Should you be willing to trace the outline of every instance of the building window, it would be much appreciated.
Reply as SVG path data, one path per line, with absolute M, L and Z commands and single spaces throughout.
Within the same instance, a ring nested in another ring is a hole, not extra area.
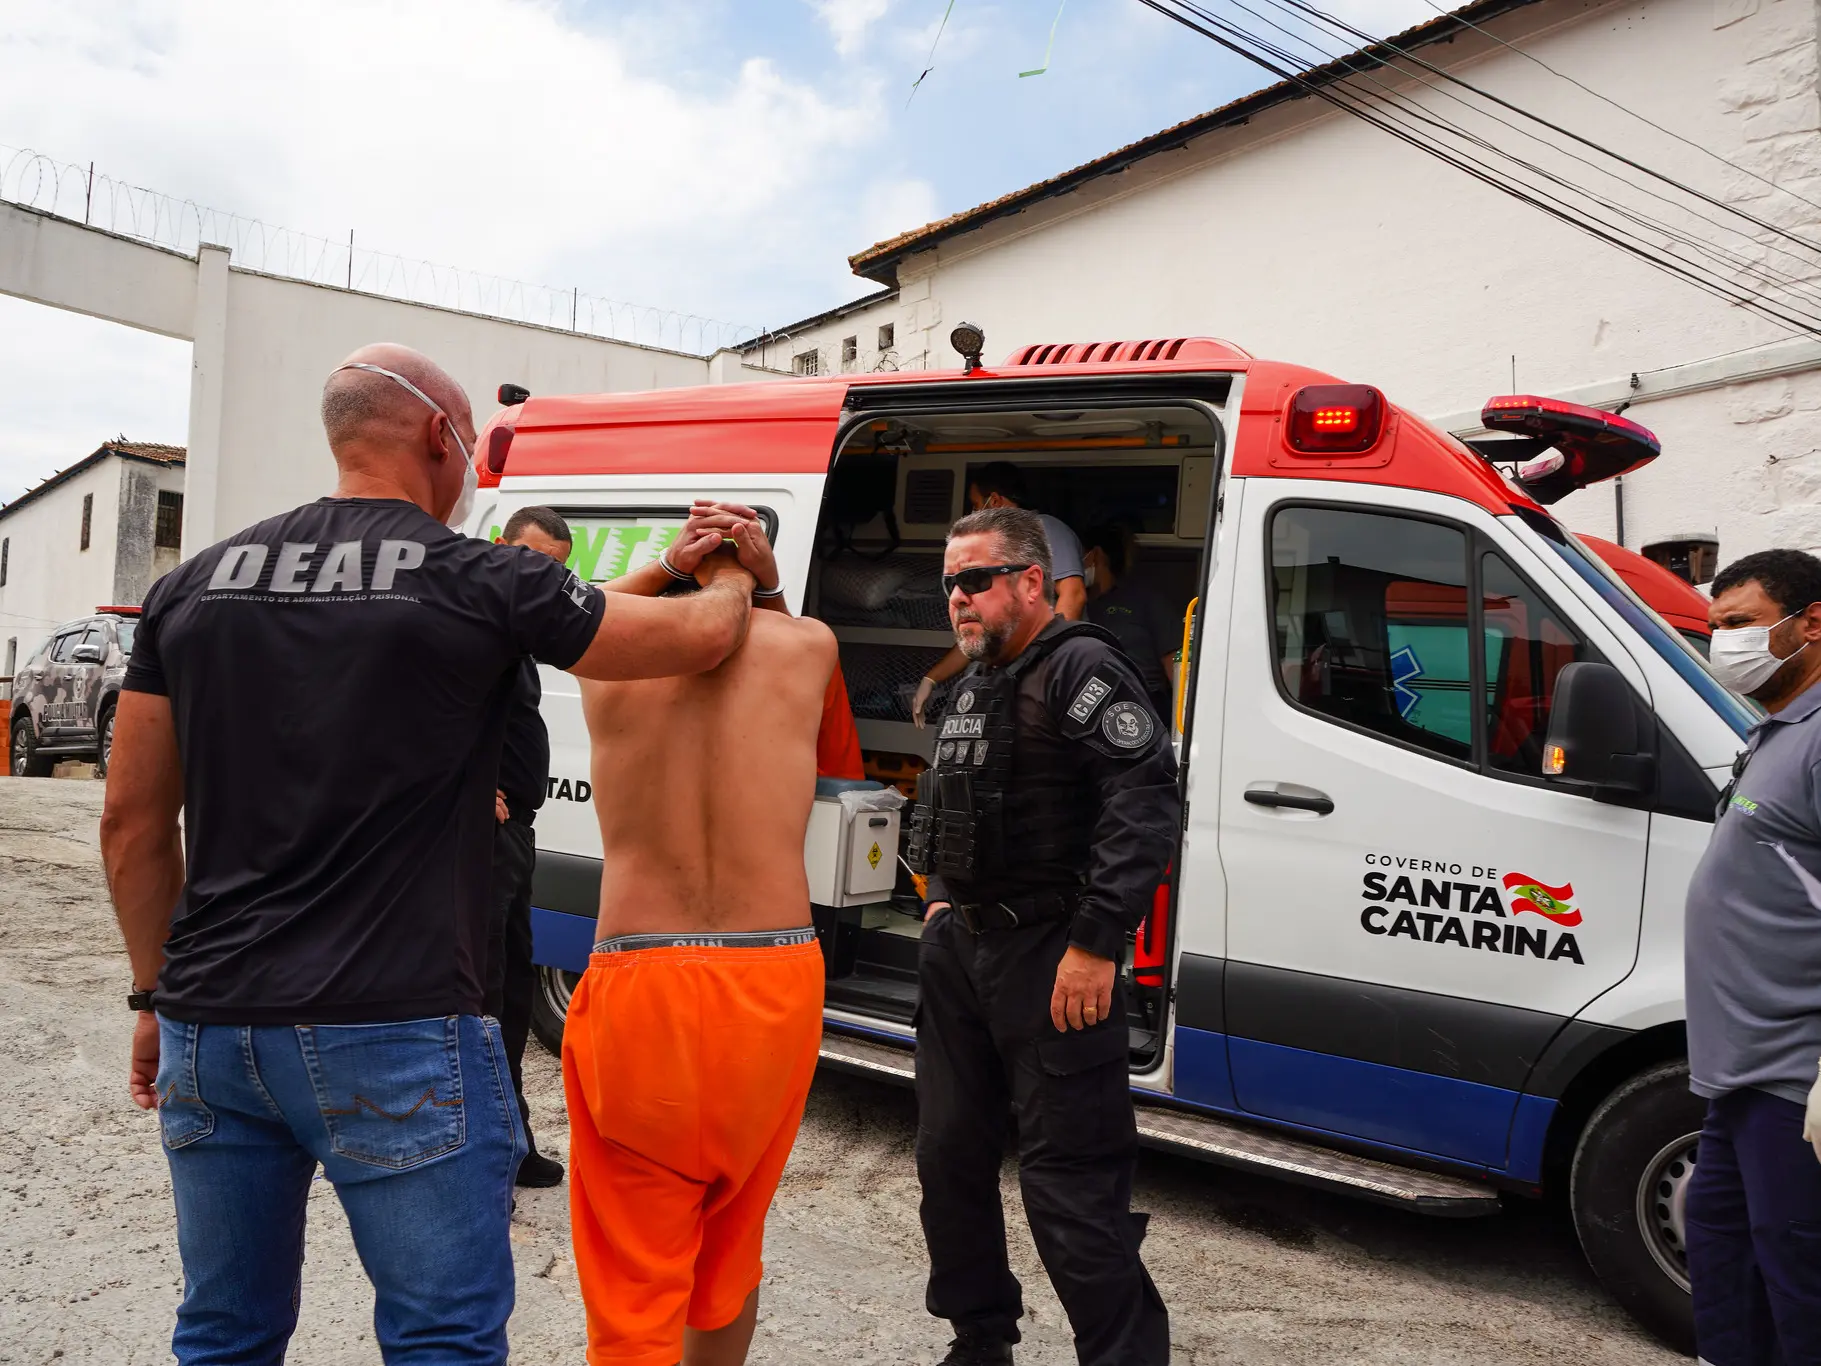
M 91 540 L 91 529 L 93 502 L 93 493 L 84 494 L 82 505 L 80 540 L 80 550 L 85 551 L 90 548 Z
M 162 491 L 158 494 L 154 546 L 160 549 L 180 549 L 183 494 L 179 492 Z
M 10 538 L 0 539 L 0 587 L 5 587 L 8 577 L 8 564 L 10 553 Z
M 880 325 L 877 332 L 878 350 L 882 352 L 893 350 L 895 346 L 895 324 L 888 324 Z
M 802 376 L 817 376 L 820 372 L 820 355 L 819 350 L 811 350 L 795 355 L 792 360 L 792 370 L 794 374 Z
M 841 359 L 844 366 L 850 366 L 857 362 L 858 354 L 858 339 L 856 334 L 843 339 L 841 346 Z
M 1699 585 L 1711 582 L 1718 569 L 1718 541 L 1710 536 L 1690 535 L 1646 545 L 1640 550 L 1644 557 L 1658 564 L 1689 583 Z

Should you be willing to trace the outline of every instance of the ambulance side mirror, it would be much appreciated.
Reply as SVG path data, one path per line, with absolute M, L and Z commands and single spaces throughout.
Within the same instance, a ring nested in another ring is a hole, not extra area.
M 1640 794 L 1655 788 L 1656 760 L 1649 719 L 1626 679 L 1611 665 L 1598 662 L 1578 662 L 1565 665 L 1557 676 L 1542 764 L 1542 776 L 1597 797 L 1605 793 Z

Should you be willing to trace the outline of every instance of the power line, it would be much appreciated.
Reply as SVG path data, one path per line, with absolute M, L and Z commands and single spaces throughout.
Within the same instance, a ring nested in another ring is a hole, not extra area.
M 1734 170 L 1816 209 L 1821 209 L 1821 204 L 1802 195 L 1765 176 L 1741 166 L 1704 145 L 1666 127 L 1559 70 L 1527 50 L 1523 49 L 1458 13 L 1452 13 L 1452 18 L 1579 89 L 1585 93 L 1653 129 Z M 1433 0 L 1424 1 L 1439 14 L 1450 14 Z
M 1207 20 L 1211 28 L 1172 8 L 1163 0 L 1139 0 L 1143 4 L 1303 90 L 1508 195 L 1719 298 L 1754 311 L 1792 332 L 1818 332 L 1815 318 L 1787 311 L 1787 307 L 1755 291 L 1707 275 L 1674 257 L 1659 254 L 1656 249 L 1545 194 L 1541 194 L 1374 111 L 1353 98 L 1342 98 L 1340 80 L 1331 77 L 1315 80 L 1294 69 L 1298 60 L 1247 30 L 1182 0 L 1175 0 L 1181 8 Z M 1553 128 L 1548 122 L 1495 97 L 1487 97 L 1514 112 Z M 1559 130 L 1581 143 L 1604 151 L 1578 135 Z M 1667 180 L 1645 166 L 1643 172 Z M 1455 79 L 1431 66 L 1446 79 Z
M 1337 62 L 1383 91 L 1383 103 L 1431 126 L 1442 127 L 1462 139 L 1585 198 L 1642 227 L 1655 230 L 1734 271 L 1756 277 L 1821 304 L 1821 295 L 1812 279 L 1799 278 L 1765 262 L 1759 263 L 1663 220 L 1610 199 L 1495 145 L 1455 121 L 1405 98 L 1366 69 L 1356 68 L 1349 54 L 1334 54 L 1313 40 L 1256 11 L 1241 0 L 1229 0 L 1235 6 L 1328 60 Z M 1712 227 L 1805 265 L 1814 265 L 1786 248 L 1763 244 L 1742 231 L 1678 202 L 1494 113 L 1477 108 L 1435 82 L 1412 76 L 1423 87 L 1552 151 Z M 1291 8 L 1282 0 L 1261 0 L 1288 14 Z M 1189 5 L 1193 9 L 1206 13 L 1200 5 Z

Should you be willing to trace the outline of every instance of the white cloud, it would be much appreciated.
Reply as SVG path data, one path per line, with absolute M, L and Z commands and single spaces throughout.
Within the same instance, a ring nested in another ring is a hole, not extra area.
M 890 0 L 810 0 L 812 7 L 831 33 L 837 52 L 843 56 L 853 55 L 863 47 L 871 26 L 886 15 Z
M 864 95 L 827 94 L 755 58 L 709 88 L 668 83 L 660 73 L 634 68 L 612 34 L 585 29 L 549 0 L 323 0 L 307 6 L 252 5 L 241 0 L 142 0 L 122 18 L 117 0 L 66 0 L 16 13 L 0 43 L 0 132 L 43 151 L 201 202 L 339 239 L 352 227 L 363 246 L 702 313 L 720 312 L 731 301 L 694 294 L 701 273 L 690 267 L 746 235 L 755 221 L 813 223 L 829 161 L 859 145 L 873 125 Z
M 9 501 L 34 484 L 92 452 L 102 442 L 122 435 L 133 440 L 185 445 L 190 400 L 190 344 L 30 303 L 0 296 L 0 373 L 8 378 L 0 397 L 0 502 Z

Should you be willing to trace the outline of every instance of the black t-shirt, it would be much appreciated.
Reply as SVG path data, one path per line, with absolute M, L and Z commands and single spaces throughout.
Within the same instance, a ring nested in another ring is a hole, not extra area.
M 1147 695 L 1163 717 L 1172 714 L 1172 690 L 1161 660 L 1179 651 L 1182 628 L 1181 618 L 1173 614 L 1162 598 L 1137 580 L 1122 578 L 1109 591 L 1087 602 L 1083 619 L 1107 629 L 1119 639 L 1122 649 L 1138 670 Z
M 540 713 L 541 685 L 535 660 L 527 656 L 522 662 L 508 711 L 498 786 L 504 792 L 512 818 L 530 824 L 545 798 L 549 781 L 550 749 L 547 729 Z
M 485 977 L 488 891 L 502 735 L 524 655 L 567 668 L 587 650 L 605 610 L 603 595 L 544 554 L 462 537 L 403 500 L 323 499 L 256 525 L 201 553 L 157 581 L 147 598 L 124 687 L 170 697 L 183 771 L 187 871 L 157 989 L 159 1009 L 175 1019 L 208 1023 L 356 1023 L 481 1012 Z

